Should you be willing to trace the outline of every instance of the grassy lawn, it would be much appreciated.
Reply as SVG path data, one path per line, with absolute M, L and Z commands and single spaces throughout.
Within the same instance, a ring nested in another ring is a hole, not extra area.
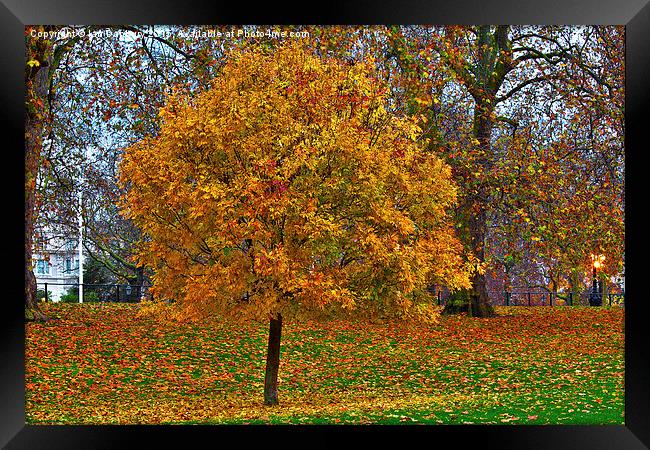
M 370 325 L 337 321 L 322 323 L 285 323 L 283 327 L 279 384 L 279 407 L 262 406 L 268 324 L 232 325 L 213 321 L 191 324 L 161 323 L 149 318 L 136 317 L 137 306 L 119 304 L 45 305 L 45 310 L 59 319 L 44 323 L 26 325 L 26 407 L 28 424 L 247 424 L 270 423 L 345 424 L 624 424 L 624 311 L 620 308 L 551 307 L 522 307 L 496 308 L 502 316 L 490 319 L 472 319 L 462 316 L 442 317 L 438 326 L 410 326 L 397 322 Z

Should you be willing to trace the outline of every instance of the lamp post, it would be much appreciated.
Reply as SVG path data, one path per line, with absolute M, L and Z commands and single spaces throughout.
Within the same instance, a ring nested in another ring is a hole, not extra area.
M 592 264 L 593 269 L 592 276 L 593 277 L 592 284 L 592 290 L 591 294 L 589 298 L 589 302 L 590 306 L 602 306 L 602 297 L 601 293 L 602 289 L 602 283 L 600 287 L 597 278 L 597 270 L 602 267 L 602 264 L 605 259 L 605 255 L 597 255 L 591 254 Z

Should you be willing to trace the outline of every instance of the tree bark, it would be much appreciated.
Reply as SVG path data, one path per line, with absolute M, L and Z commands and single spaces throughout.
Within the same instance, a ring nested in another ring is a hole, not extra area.
M 265 378 L 264 385 L 264 404 L 270 406 L 278 404 L 278 375 L 280 356 L 280 348 L 282 321 L 282 317 L 279 312 L 276 318 L 271 317 L 268 343 Z

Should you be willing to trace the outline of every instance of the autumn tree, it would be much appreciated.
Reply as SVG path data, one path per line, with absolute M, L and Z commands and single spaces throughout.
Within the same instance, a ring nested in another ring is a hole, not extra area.
M 126 190 L 122 210 L 144 231 L 138 255 L 140 263 L 152 269 L 155 298 L 171 300 L 176 313 L 184 317 L 216 313 L 233 319 L 270 321 L 264 397 L 265 405 L 277 404 L 277 378 L 282 320 L 312 311 L 380 311 L 403 318 L 424 318 L 432 312 L 428 286 L 437 281 L 455 289 L 469 287 L 470 268 L 448 214 L 457 199 L 450 168 L 432 153 L 423 151 L 426 144 L 412 119 L 387 112 L 387 86 L 373 76 L 373 62 L 345 64 L 331 58 L 319 57 L 294 42 L 277 47 L 233 52 L 210 88 L 200 93 L 175 92 L 160 111 L 161 126 L 159 135 L 148 137 L 127 149 L 121 164 L 120 183 Z
M 502 261 L 509 265 L 515 260 L 498 256 L 512 254 L 503 248 L 525 237 L 524 248 L 537 253 L 536 259 L 558 273 L 578 270 L 587 248 L 611 254 L 620 263 L 623 244 L 622 158 L 623 152 L 623 36 L 621 27 L 482 26 L 415 27 L 391 27 L 387 30 L 389 51 L 396 59 L 405 85 L 396 91 L 421 103 L 421 108 L 411 108 L 413 115 L 426 117 L 431 142 L 452 167 L 454 179 L 459 187 L 457 218 L 461 240 L 487 270 L 474 272 L 470 310 L 474 316 L 493 315 L 485 277 Z M 502 238 L 492 252 L 486 244 L 496 236 Z M 613 212 L 608 218 L 598 210 Z M 577 223 L 581 232 L 575 233 Z
M 498 195 L 492 196 L 495 213 L 490 219 L 492 227 L 487 239 L 498 238 L 500 249 L 510 255 L 526 252 L 528 259 L 538 266 L 548 283 L 538 286 L 554 293 L 562 286 L 573 292 L 580 291 L 591 253 L 606 255 L 608 264 L 604 271 L 613 276 L 622 270 L 624 243 L 624 129 L 623 113 L 624 75 L 624 41 L 622 27 L 523 27 L 511 30 L 511 38 L 516 45 L 513 50 L 527 54 L 534 65 L 519 67 L 504 84 L 503 95 L 496 98 L 500 103 L 500 116 L 508 116 L 518 127 L 506 133 L 496 128 L 497 138 L 493 142 L 497 159 L 493 173 L 499 176 Z

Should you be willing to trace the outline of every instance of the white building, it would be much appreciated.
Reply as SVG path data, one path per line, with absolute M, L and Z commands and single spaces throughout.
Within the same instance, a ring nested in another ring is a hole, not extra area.
M 59 239 L 52 239 L 45 245 L 45 249 L 39 252 L 35 251 L 33 255 L 34 267 L 33 269 L 37 284 L 37 290 L 44 291 L 47 283 L 47 290 L 51 295 L 50 301 L 59 301 L 62 295 L 66 293 L 71 284 L 77 284 L 79 281 L 79 269 L 78 248 L 77 243 L 73 240 L 63 241 Z

